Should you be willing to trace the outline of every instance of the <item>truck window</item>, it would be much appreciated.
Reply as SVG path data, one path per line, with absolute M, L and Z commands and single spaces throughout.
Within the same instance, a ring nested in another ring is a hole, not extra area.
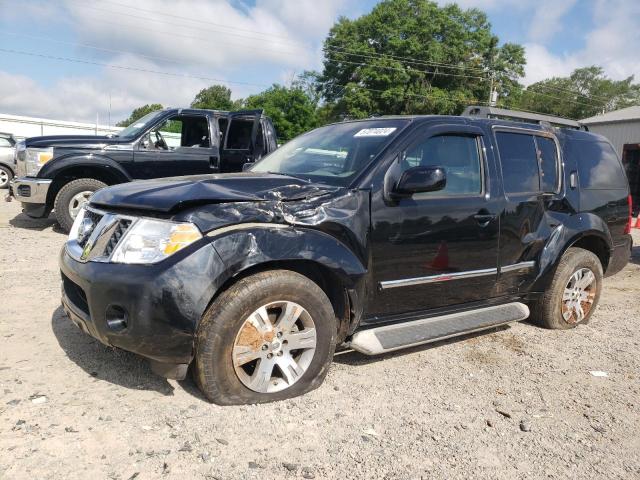
M 540 178 L 536 148 L 533 136 L 528 134 L 497 131 L 496 136 L 503 176 L 504 189 L 507 194 L 539 192 L 540 188 Z
M 205 116 L 197 115 L 182 115 L 169 118 L 159 126 L 154 128 L 154 132 L 158 130 L 162 137 L 156 137 L 153 133 L 151 136 L 155 147 L 162 149 L 174 149 L 180 147 L 190 148 L 195 147 L 209 148 L 211 145 L 208 121 Z M 166 144 L 166 146 L 162 144 L 162 139 Z
M 12 147 L 13 145 L 10 141 L 10 140 L 4 137 L 0 137 L 0 147 Z
M 578 167 L 579 181 L 581 187 L 587 189 L 598 189 L 627 188 L 627 180 L 621 164 L 612 146 L 606 142 L 598 141 L 574 141 L 572 151 L 576 158 Z
M 249 150 L 251 145 L 251 137 L 254 121 L 254 117 L 250 117 L 246 118 L 233 118 L 230 124 L 226 142 L 226 149 L 243 150 Z
M 559 163 L 558 154 L 555 141 L 550 138 L 539 136 L 535 136 L 539 161 L 541 181 L 541 190 L 544 192 L 557 192 L 559 185 Z
M 482 190 L 482 181 L 480 156 L 476 137 L 461 135 L 441 135 L 426 139 L 411 147 L 406 153 L 402 166 L 404 170 L 417 166 L 435 166 L 442 167 L 445 171 L 447 180 L 445 188 L 439 191 L 417 194 L 412 198 L 421 198 L 431 196 L 480 194 Z

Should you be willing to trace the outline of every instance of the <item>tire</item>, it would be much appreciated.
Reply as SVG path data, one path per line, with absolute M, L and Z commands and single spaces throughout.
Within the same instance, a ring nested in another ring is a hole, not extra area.
M 9 183 L 13 177 L 13 173 L 11 169 L 3 165 L 0 165 L 0 189 L 5 189 L 9 187 Z
M 574 328 L 580 324 L 588 323 L 599 302 L 603 280 L 603 269 L 599 258 L 593 253 L 584 249 L 571 247 L 565 253 L 559 263 L 550 286 L 537 302 L 531 305 L 531 319 L 540 326 L 551 329 L 567 329 Z M 569 296 L 580 286 L 580 281 L 576 281 L 581 271 L 584 284 L 590 278 L 586 271 L 593 273 L 593 280 L 582 298 L 586 300 L 578 302 L 583 313 L 582 318 L 574 309 L 566 306 L 577 303 L 578 293 L 574 299 Z M 567 296 L 563 299 L 566 292 Z
M 71 208 L 72 199 L 76 205 L 81 206 L 82 202 L 77 202 L 79 196 L 86 192 L 92 193 L 107 186 L 105 183 L 91 178 L 80 178 L 72 181 L 63 186 L 59 191 L 55 199 L 54 208 L 56 218 L 60 226 L 65 232 L 69 232 L 73 224 L 75 218 L 75 214 Z
M 242 279 L 221 294 L 205 312 L 197 332 L 193 374 L 198 387 L 211 402 L 221 405 L 255 404 L 287 399 L 306 393 L 320 386 L 329 370 L 335 348 L 337 329 L 336 319 L 331 303 L 322 289 L 306 277 L 288 270 L 274 270 L 259 273 Z M 285 309 L 284 305 L 296 305 L 304 310 L 287 333 L 282 333 L 282 337 L 275 337 Z M 299 369 L 304 367 L 304 372 L 293 375 L 295 370 L 292 366 L 287 377 L 278 364 L 264 382 L 257 381 L 260 363 L 266 366 L 274 364 L 269 362 L 290 362 L 289 356 L 294 359 L 293 365 Z M 291 344 L 300 341 L 300 335 L 310 332 L 310 323 L 315 327 L 315 349 L 287 350 L 287 338 L 292 339 Z M 263 335 L 249 320 L 265 305 L 273 330 Z M 238 351 L 244 351 L 251 356 L 261 356 L 256 360 L 239 366 Z M 278 341 L 282 350 L 272 354 L 272 360 L 266 360 L 270 352 L 276 352 Z M 274 391 L 266 391 L 254 388 L 259 384 Z

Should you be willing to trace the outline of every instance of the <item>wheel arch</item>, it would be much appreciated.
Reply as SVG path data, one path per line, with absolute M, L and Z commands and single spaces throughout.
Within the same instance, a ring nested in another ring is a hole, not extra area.
M 331 303 L 338 322 L 338 341 L 344 340 L 362 309 L 361 300 L 367 271 L 358 258 L 346 246 L 329 235 L 319 231 L 275 225 L 264 228 L 252 228 L 214 239 L 212 243 L 224 265 L 224 272 L 216 281 L 216 292 L 209 302 L 208 308 L 220 294 L 241 279 L 260 272 L 271 270 L 291 270 L 308 278 L 319 286 L 325 293 Z M 328 255 L 332 250 L 335 255 Z
M 69 182 L 81 178 L 91 178 L 102 182 L 108 185 L 112 185 L 129 181 L 131 180 L 128 174 L 113 160 L 104 158 L 100 159 L 93 157 L 90 162 L 84 161 L 77 161 L 79 158 L 67 158 L 64 166 L 61 166 L 47 176 L 52 179 L 52 183 L 47 194 L 47 205 L 52 205 L 60 189 Z

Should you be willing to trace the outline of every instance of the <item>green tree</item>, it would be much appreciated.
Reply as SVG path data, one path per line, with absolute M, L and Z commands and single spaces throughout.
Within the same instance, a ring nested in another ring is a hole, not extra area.
M 491 31 L 491 26 L 484 13 L 476 9 L 463 10 L 455 4 L 442 7 L 429 0 L 382 0 L 370 13 L 353 20 L 342 18 L 334 25 L 324 43 L 324 68 L 318 80 L 325 100 L 333 105 L 332 117 L 365 117 L 374 114 L 400 114 L 423 113 L 457 114 L 470 103 L 486 102 L 489 96 L 492 76 L 505 101 L 517 94 L 525 62 L 524 49 L 516 44 L 499 45 L 499 40 Z
M 198 92 L 191 104 L 191 108 L 222 110 L 228 111 L 237 108 L 239 102 L 234 102 L 231 98 L 232 91 L 227 87 L 223 85 L 213 85 Z
M 604 73 L 603 68 L 596 66 L 591 66 L 574 70 L 568 77 L 555 77 L 532 84 L 525 89 L 517 103 L 518 108 L 575 119 L 583 119 L 604 112 L 635 105 L 640 103 L 640 84 L 633 84 L 634 76 L 619 81 L 611 80 Z
M 245 107 L 251 109 L 263 109 L 272 120 L 277 133 L 280 140 L 286 141 L 317 126 L 316 105 L 313 99 L 309 97 L 304 89 L 294 84 L 291 88 L 275 84 L 263 92 L 248 97 L 245 101 Z
M 130 116 L 126 119 L 122 121 L 117 123 L 116 126 L 121 127 L 126 127 L 133 123 L 144 116 L 150 113 L 155 111 L 162 110 L 163 106 L 160 104 L 147 104 L 133 110 Z

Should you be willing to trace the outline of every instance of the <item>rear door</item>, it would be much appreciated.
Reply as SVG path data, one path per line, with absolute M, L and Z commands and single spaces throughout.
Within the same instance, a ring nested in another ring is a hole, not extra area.
M 218 171 L 219 157 L 218 143 L 212 140 L 216 131 L 206 115 L 200 114 L 181 114 L 169 117 L 150 129 L 139 141 L 134 154 L 135 173 L 137 178 L 150 178 L 204 174 Z
M 244 164 L 254 161 L 256 150 L 256 141 L 263 112 L 263 110 L 246 110 L 229 113 L 228 121 L 225 135 L 220 157 L 220 172 L 224 173 L 229 172 L 237 172 L 241 171 Z
M 536 261 L 555 227 L 559 224 L 552 212 L 562 200 L 561 183 L 562 176 L 559 145 L 553 135 L 548 132 L 521 128 L 494 127 L 494 135 L 497 147 L 502 176 L 504 205 L 500 217 L 499 267 L 500 273 L 498 288 L 500 294 L 512 294 L 525 290 L 537 274 L 539 267 Z

